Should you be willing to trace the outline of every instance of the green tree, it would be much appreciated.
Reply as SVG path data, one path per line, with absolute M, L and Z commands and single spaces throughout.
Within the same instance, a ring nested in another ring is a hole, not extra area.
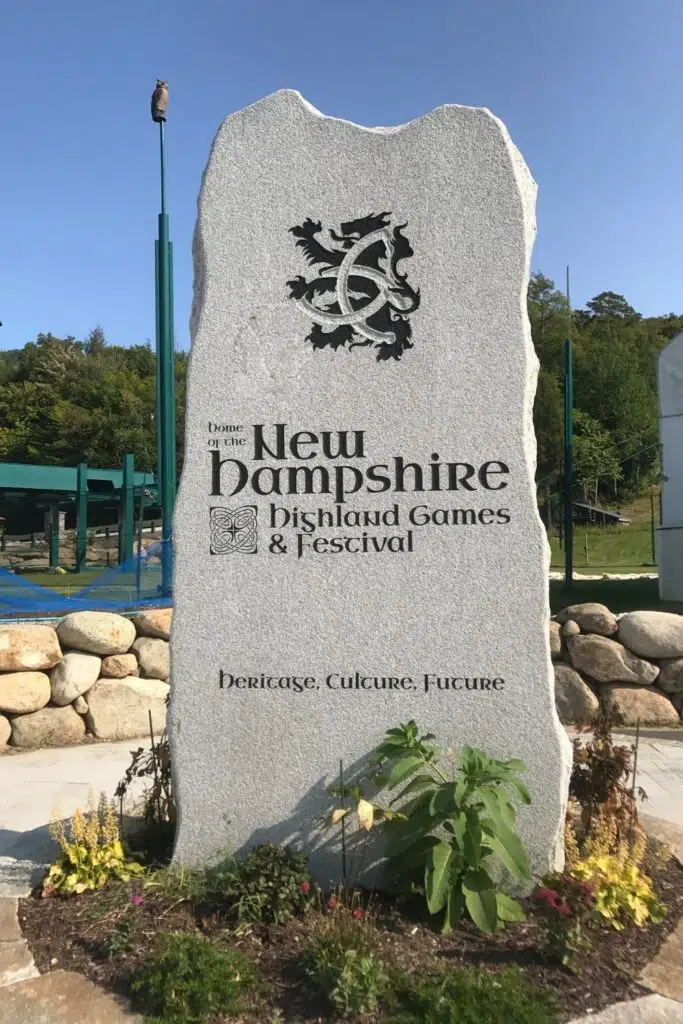
M 614 441 L 609 432 L 603 429 L 599 422 L 586 413 L 576 410 L 574 414 L 574 424 L 575 434 L 573 444 L 574 477 L 577 485 L 581 488 L 586 502 L 590 496 L 596 504 L 599 500 L 600 481 L 606 478 L 614 482 L 621 478 L 622 471 Z

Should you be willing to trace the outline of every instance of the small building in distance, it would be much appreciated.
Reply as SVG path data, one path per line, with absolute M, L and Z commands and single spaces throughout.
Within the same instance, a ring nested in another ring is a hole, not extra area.
M 581 525 L 602 526 L 616 526 L 624 524 L 628 524 L 632 521 L 615 511 L 602 509 L 592 505 L 573 501 L 572 506 L 574 522 Z

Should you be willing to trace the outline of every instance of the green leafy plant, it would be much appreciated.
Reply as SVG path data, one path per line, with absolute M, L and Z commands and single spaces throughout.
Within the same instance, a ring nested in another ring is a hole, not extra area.
M 137 1009 L 155 1021 L 165 1024 L 204 1024 L 211 1013 L 238 1016 L 245 1008 L 245 996 L 255 985 L 255 970 L 251 961 L 238 950 L 222 947 L 204 936 L 186 933 L 160 933 L 157 938 L 157 948 L 138 970 L 132 984 Z
M 500 761 L 488 757 L 483 751 L 466 746 L 460 750 L 459 765 L 447 773 L 439 762 L 439 751 L 431 742 L 435 737 L 430 732 L 421 736 L 414 720 L 388 730 L 384 741 L 370 757 L 369 764 L 382 770 L 371 779 L 381 794 L 401 789 L 387 807 L 366 799 L 361 784 L 346 788 L 344 794 L 332 789 L 332 794 L 353 797 L 360 827 L 368 831 L 379 821 L 386 835 L 390 869 L 396 879 L 416 882 L 422 887 L 430 914 L 444 913 L 443 930 L 448 933 L 466 912 L 480 930 L 490 933 L 508 922 L 525 920 L 521 905 L 501 890 L 498 881 L 503 868 L 516 881 L 531 878 L 527 854 L 515 830 L 516 812 L 513 798 L 530 804 L 530 796 L 519 776 L 526 768 L 521 760 Z M 346 818 L 353 808 L 343 806 L 332 811 L 328 822 L 335 824 Z
M 531 985 L 518 970 L 508 969 L 496 973 L 478 969 L 465 969 L 425 979 L 403 972 L 393 972 L 392 977 L 392 993 L 388 1000 L 390 1009 L 385 1019 L 388 1024 L 558 1024 L 553 994 Z
M 590 945 L 584 933 L 584 926 L 592 911 L 595 903 L 595 888 L 590 882 L 583 881 L 568 874 L 561 875 L 551 874 L 545 878 L 534 894 L 545 936 L 546 951 L 550 958 L 554 959 L 565 965 L 569 964 L 574 954 Z
M 325 911 L 312 923 L 313 938 L 299 960 L 299 966 L 312 989 L 325 997 L 338 1015 L 345 1017 L 374 1011 L 387 987 L 387 975 L 383 965 L 375 955 L 376 936 L 374 924 L 369 914 L 362 910 L 356 898 L 344 899 L 342 895 L 332 894 L 325 904 Z
M 261 922 L 269 924 L 284 924 L 294 916 L 305 911 L 311 904 L 313 889 L 305 856 L 271 844 L 263 844 L 252 849 L 243 859 L 229 858 L 207 872 L 207 889 L 227 903 L 230 911 L 240 923 L 251 922 Z
M 108 936 L 105 941 L 105 947 L 107 955 L 110 958 L 122 955 L 131 951 L 134 947 L 134 922 L 127 918 L 124 918 L 117 922 L 113 930 Z
M 144 873 L 144 869 L 140 864 L 127 859 L 120 838 L 114 810 L 102 794 L 98 808 L 85 811 L 77 810 L 72 816 L 67 830 L 61 820 L 50 824 L 50 835 L 59 843 L 61 850 L 56 861 L 48 870 L 42 884 L 42 895 L 79 893 L 102 888 L 112 880 L 127 881 Z

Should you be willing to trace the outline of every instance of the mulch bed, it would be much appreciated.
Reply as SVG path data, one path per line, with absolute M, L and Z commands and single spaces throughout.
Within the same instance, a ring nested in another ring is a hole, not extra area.
M 314 1024 L 329 1019 L 324 1008 L 307 995 L 296 972 L 295 959 L 307 942 L 314 912 L 283 926 L 249 925 L 237 930 L 227 926 L 224 916 L 215 908 L 145 896 L 141 907 L 130 904 L 130 887 L 111 887 L 100 892 L 73 897 L 39 899 L 36 895 L 20 902 L 19 912 L 23 930 L 41 974 L 58 969 L 78 971 L 106 989 L 127 997 L 136 966 L 149 951 L 157 931 L 199 930 L 244 951 L 256 960 L 259 974 L 271 994 L 257 1016 L 243 1019 L 261 1024 L 270 1017 L 294 1024 Z M 528 903 L 529 919 L 526 924 L 512 926 L 492 937 L 483 935 L 472 926 L 466 924 L 444 937 L 417 910 L 400 909 L 391 901 L 374 898 L 373 908 L 379 933 L 379 955 L 386 963 L 425 975 L 433 971 L 474 965 L 493 971 L 517 965 L 533 983 L 555 990 L 567 1020 L 622 1000 L 633 999 L 648 992 L 635 980 L 683 915 L 683 871 L 674 858 L 654 869 L 647 865 L 660 900 L 669 907 L 664 923 L 619 931 L 602 927 L 591 932 L 592 948 L 576 957 L 571 969 L 547 963 L 539 953 L 540 935 Z M 106 943 L 122 917 L 135 921 L 132 951 L 110 956 Z M 367 1024 L 380 1019 L 370 1016 L 362 1018 Z

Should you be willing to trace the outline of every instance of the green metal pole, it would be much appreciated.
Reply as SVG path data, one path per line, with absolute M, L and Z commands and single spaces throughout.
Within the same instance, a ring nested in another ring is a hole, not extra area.
M 159 216 L 159 237 L 156 245 L 157 317 L 157 409 L 158 477 L 162 518 L 162 596 L 170 596 L 172 579 L 172 555 L 171 548 L 172 520 L 176 489 L 175 424 L 175 382 L 172 285 L 172 252 L 169 237 L 169 220 L 166 212 L 164 122 L 160 121 L 161 212 Z
M 136 597 L 138 601 L 140 600 L 142 557 L 142 537 L 144 521 L 144 509 L 145 487 L 143 482 L 140 489 L 137 538 L 138 539 L 136 565 Z
M 49 565 L 53 570 L 59 566 L 60 549 L 59 526 L 59 505 L 55 502 L 51 502 L 47 510 L 46 523 L 48 536 L 49 552 Z
M 120 558 L 121 564 L 127 563 L 133 555 L 134 527 L 134 455 L 129 453 L 124 456 L 123 475 L 122 502 L 121 506 L 122 510 L 120 532 L 121 530 Z
M 80 574 L 86 567 L 87 543 L 88 490 L 87 482 L 88 474 L 88 465 L 85 461 L 77 466 L 77 535 L 76 558 L 76 572 Z
M 572 506 L 573 488 L 573 379 L 571 327 L 571 312 L 569 286 L 569 267 L 567 267 L 567 336 L 564 346 L 564 522 L 565 544 L 565 585 L 570 588 L 573 584 L 573 510 Z

